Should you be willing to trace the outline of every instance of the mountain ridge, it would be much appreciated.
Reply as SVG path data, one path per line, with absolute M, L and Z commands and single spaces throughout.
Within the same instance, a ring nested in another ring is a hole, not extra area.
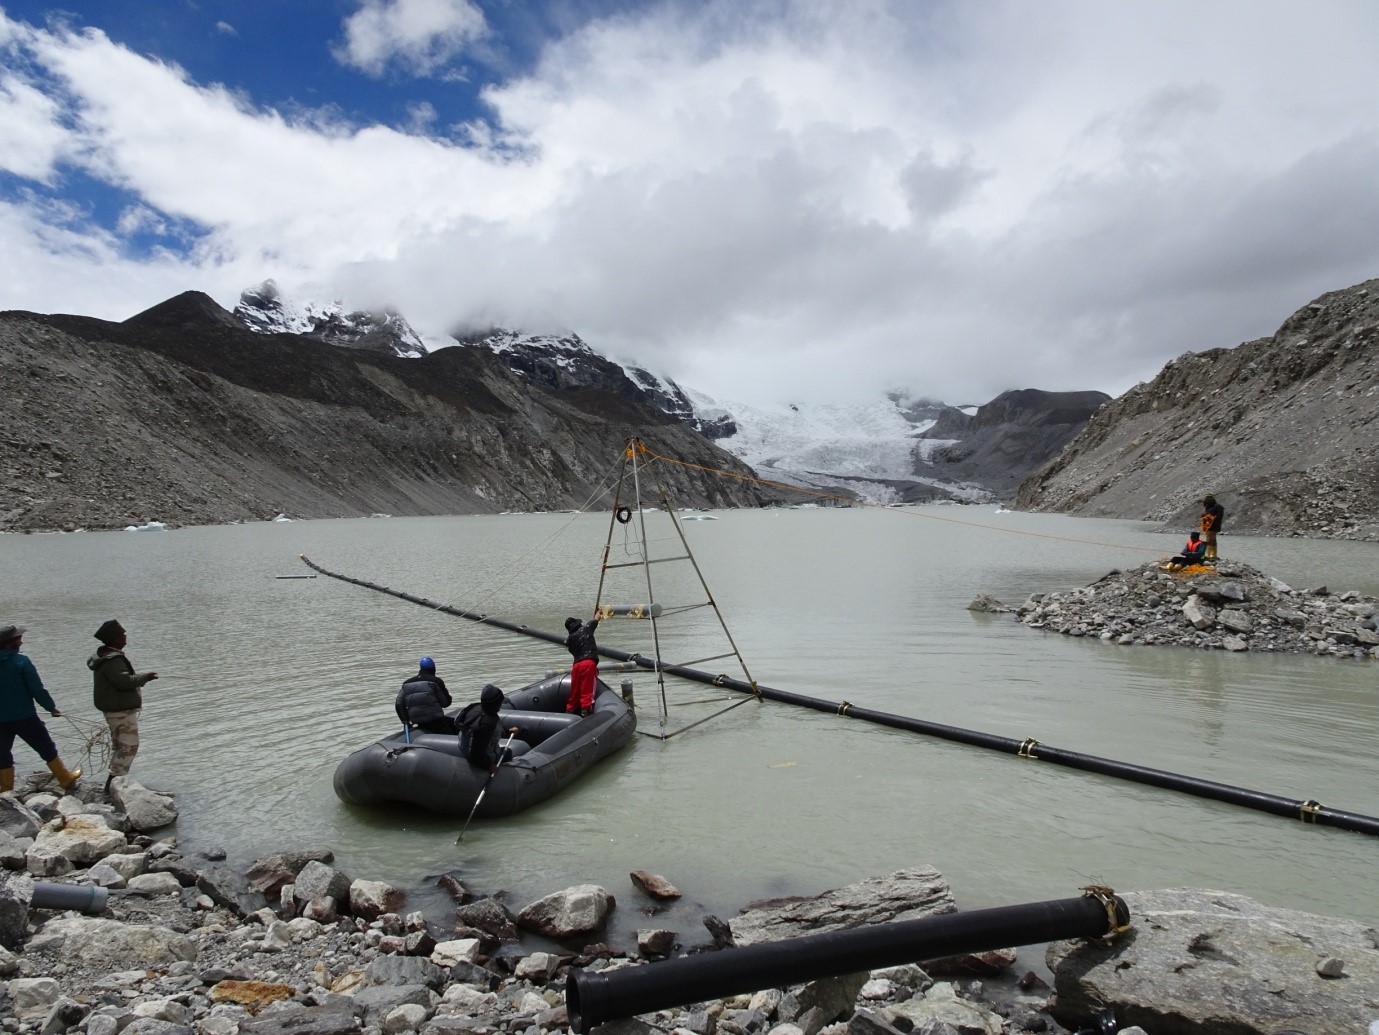
M 596 497 L 631 437 L 640 437 L 656 452 L 739 477 L 717 478 L 689 466 L 667 466 L 659 472 L 673 498 L 687 506 L 761 506 L 783 501 L 780 491 L 754 484 L 748 468 L 689 429 L 643 403 L 595 390 L 559 394 L 522 383 L 493 354 L 448 348 L 414 359 L 334 346 L 312 335 L 254 333 L 204 295 L 190 291 L 120 323 L 79 316 L 0 312 L 0 374 L 9 388 L 0 400 L 7 457 L 0 529 L 116 528 L 155 520 L 172 525 L 267 519 L 281 513 L 306 518 L 573 509 Z
M 1103 407 L 1053 461 L 1024 481 L 1015 497 L 1016 508 L 1159 521 L 1176 527 L 1194 527 L 1203 494 L 1212 491 L 1227 509 L 1226 529 L 1379 540 L 1379 278 L 1321 295 L 1292 313 L 1273 336 L 1176 357 L 1156 376 Z

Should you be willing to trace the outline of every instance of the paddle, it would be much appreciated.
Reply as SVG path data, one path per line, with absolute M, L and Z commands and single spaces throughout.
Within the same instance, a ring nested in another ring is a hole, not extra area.
M 497 772 L 497 765 L 489 774 L 483 786 L 465 823 L 456 839 L 457 846 L 462 840 L 463 836 L 474 816 L 488 788 Z M 502 744 L 498 756 L 498 765 L 501 765 L 506 750 L 516 735 L 517 729 L 513 727 L 506 741 Z

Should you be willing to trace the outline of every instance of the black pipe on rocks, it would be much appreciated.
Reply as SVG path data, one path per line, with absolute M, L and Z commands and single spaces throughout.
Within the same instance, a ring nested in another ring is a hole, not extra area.
M 570 1026 L 581 1035 L 600 1024 L 669 1007 L 721 998 L 765 988 L 781 988 L 824 978 L 945 957 L 1072 938 L 1108 935 L 1124 929 L 1130 920 L 1124 901 L 1108 891 L 1098 895 L 947 914 L 723 950 L 608 971 L 571 970 L 566 982 L 566 1005 Z
M 106 909 L 109 893 L 107 888 L 93 885 L 71 885 L 42 882 L 34 882 L 32 891 L 31 904 L 34 908 L 61 910 L 76 910 L 86 913 L 100 913 Z
M 988 749 L 1189 794 L 1299 820 L 1379 837 L 1379 818 L 1332 808 L 1311 800 L 1293 799 L 1045 745 L 1032 739 L 1020 740 L 956 727 L 794 693 L 674 664 L 663 664 L 660 670 L 678 677 L 771 700 Z M 310 567 L 324 575 L 449 614 L 564 646 L 565 637 L 445 605 L 369 582 L 330 572 L 301 555 L 301 559 Z M 600 655 L 654 672 L 655 659 L 600 646 Z

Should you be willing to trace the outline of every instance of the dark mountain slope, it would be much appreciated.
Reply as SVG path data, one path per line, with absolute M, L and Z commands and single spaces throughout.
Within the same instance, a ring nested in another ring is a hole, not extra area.
M 960 436 L 960 443 L 933 451 L 931 464 L 947 480 L 976 482 L 1005 498 L 1014 493 L 1024 478 L 1052 458 L 1080 432 L 1094 412 L 1111 398 L 1096 391 L 1050 392 L 1033 389 L 1007 391 L 981 407 L 969 420 L 959 410 L 947 409 L 925 437 Z
M 618 464 L 627 438 L 639 435 L 654 451 L 709 467 L 750 473 L 745 466 L 678 423 L 637 400 L 593 389 L 555 393 L 524 382 L 485 350 L 450 348 L 415 360 L 338 347 L 307 336 L 251 333 L 209 299 L 191 292 L 120 324 L 72 316 L 0 313 L 0 403 L 5 459 L 0 466 L 0 528 L 120 527 L 153 519 L 176 525 L 267 518 L 283 511 L 294 517 L 352 516 L 380 512 L 398 515 L 564 509 L 581 506 Z M 657 470 L 678 503 L 694 506 L 758 505 L 773 498 L 743 481 L 661 464 Z
M 1203 493 L 1212 491 L 1227 508 L 1227 529 L 1299 533 L 1379 539 L 1379 280 L 1323 295 L 1291 315 L 1272 337 L 1176 358 L 1149 383 L 1139 385 L 1097 412 L 1082 433 L 1055 460 L 1020 486 L 1016 507 L 1103 516 L 1169 521 L 1186 528 L 1194 525 Z

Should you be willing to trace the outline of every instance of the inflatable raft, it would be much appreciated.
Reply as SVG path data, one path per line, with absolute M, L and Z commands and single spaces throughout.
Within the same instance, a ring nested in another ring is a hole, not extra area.
M 519 727 L 512 745 L 515 758 L 499 767 L 477 809 L 477 817 L 496 817 L 514 814 L 550 797 L 572 784 L 598 761 L 626 746 L 636 733 L 636 717 L 631 707 L 601 680 L 597 682 L 594 710 L 585 718 L 563 711 L 569 694 L 569 674 L 548 678 L 506 695 L 499 717 L 503 730 Z M 401 730 L 347 756 L 336 769 L 333 782 L 336 795 L 349 804 L 370 805 L 404 802 L 446 815 L 468 816 L 488 778 L 488 772 L 460 756 L 458 736 L 411 731 L 410 742 Z

